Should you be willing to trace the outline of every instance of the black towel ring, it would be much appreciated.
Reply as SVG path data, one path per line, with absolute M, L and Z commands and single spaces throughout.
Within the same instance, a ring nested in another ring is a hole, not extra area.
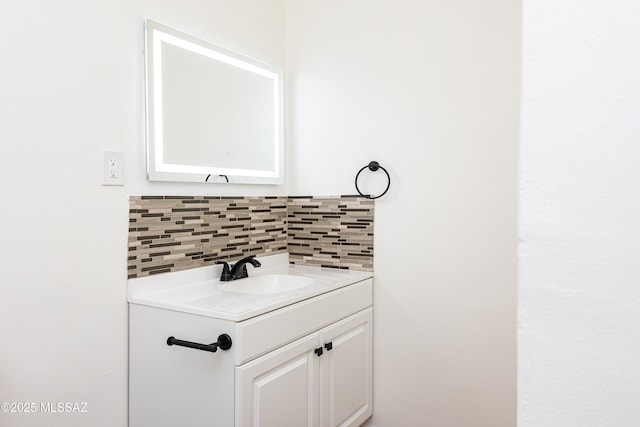
M 366 198 L 371 199 L 376 199 L 381 197 L 386 194 L 390 187 L 391 179 L 389 174 L 385 168 L 380 165 L 377 161 L 371 161 L 370 163 L 359 170 L 355 178 L 355 185 L 356 189 L 360 195 Z M 388 182 L 386 189 L 382 193 L 377 196 L 366 195 L 361 192 L 358 186 L 358 179 L 361 172 L 367 168 L 371 171 L 376 171 L 380 168 L 386 174 Z

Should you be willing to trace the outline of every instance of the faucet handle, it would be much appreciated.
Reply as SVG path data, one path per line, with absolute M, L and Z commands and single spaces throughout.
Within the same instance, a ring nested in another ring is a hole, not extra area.
M 223 267 L 220 279 L 220 281 L 229 281 L 233 280 L 233 276 L 230 272 L 230 268 L 228 263 L 224 261 L 217 261 L 216 264 L 222 264 Z

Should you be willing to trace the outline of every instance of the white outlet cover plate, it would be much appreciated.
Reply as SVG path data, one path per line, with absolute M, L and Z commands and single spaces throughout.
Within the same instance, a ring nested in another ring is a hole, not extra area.
M 103 185 L 112 186 L 120 186 L 124 185 L 124 153 L 121 151 L 103 150 Z

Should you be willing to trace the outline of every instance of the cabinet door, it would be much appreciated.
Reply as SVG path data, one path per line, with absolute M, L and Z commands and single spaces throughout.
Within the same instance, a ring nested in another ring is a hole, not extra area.
M 236 427 L 318 427 L 319 359 L 314 352 L 319 343 L 319 333 L 314 333 L 246 364 L 236 368 Z
M 215 341 L 220 332 L 233 334 L 233 325 L 217 319 L 140 305 L 130 304 L 129 390 L 129 427 L 219 426 L 232 426 L 234 421 L 234 356 L 236 341 L 228 351 L 219 350 L 215 353 L 177 346 L 167 346 L 167 337 L 172 336 L 180 339 L 208 344 Z
M 322 391 L 321 410 L 321 423 L 322 427 L 347 426 L 360 426 L 372 413 L 372 309 L 370 308 L 332 325 L 322 330 L 322 339 L 325 351 L 322 357 L 322 368 L 321 387 Z

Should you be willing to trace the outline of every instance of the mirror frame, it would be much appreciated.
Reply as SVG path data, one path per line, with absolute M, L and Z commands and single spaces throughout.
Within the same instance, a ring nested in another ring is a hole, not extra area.
M 273 66 L 159 23 L 147 18 L 145 22 L 145 78 L 147 179 L 153 181 L 247 184 L 280 184 L 284 183 L 283 90 L 283 72 L 281 68 Z M 273 148 L 274 156 L 274 170 L 262 170 L 173 164 L 165 163 L 163 148 L 162 93 L 162 43 L 169 43 L 235 67 L 258 74 L 273 80 L 274 126 Z

